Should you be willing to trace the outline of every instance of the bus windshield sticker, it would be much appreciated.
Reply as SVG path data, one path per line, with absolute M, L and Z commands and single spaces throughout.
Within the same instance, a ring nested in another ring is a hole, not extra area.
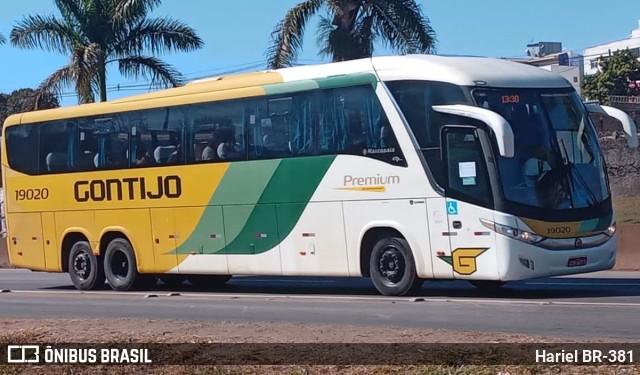
M 466 177 L 462 178 L 462 185 L 465 186 L 469 186 L 476 185 L 476 178 L 474 177 Z
M 476 170 L 476 163 L 474 162 L 460 162 L 459 165 L 459 177 L 461 178 L 474 177 L 474 179 L 477 175 Z

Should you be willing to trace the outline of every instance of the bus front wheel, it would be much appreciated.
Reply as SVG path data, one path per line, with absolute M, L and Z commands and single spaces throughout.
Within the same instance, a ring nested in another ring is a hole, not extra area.
M 71 248 L 68 260 L 68 269 L 70 277 L 75 287 L 80 290 L 92 290 L 101 288 L 105 282 L 105 274 L 102 265 L 98 260 L 91 248 L 89 243 L 85 241 L 78 241 Z
M 152 276 L 138 273 L 137 268 L 137 264 L 132 246 L 126 239 L 120 238 L 116 238 L 109 243 L 104 254 L 104 270 L 108 283 L 114 290 L 125 291 L 138 287 L 151 285 Z M 153 280 L 155 283 L 155 276 Z
M 403 296 L 412 293 L 419 289 L 423 281 L 417 275 L 415 264 L 409 245 L 405 239 L 396 237 L 388 237 L 381 239 L 374 245 L 370 260 L 370 275 L 373 283 L 376 288 L 381 294 L 391 296 Z

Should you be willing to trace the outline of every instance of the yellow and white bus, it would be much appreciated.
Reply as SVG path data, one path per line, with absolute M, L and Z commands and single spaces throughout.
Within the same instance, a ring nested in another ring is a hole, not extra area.
M 381 294 L 403 296 L 419 288 L 425 279 L 464 279 L 479 287 L 495 287 L 512 280 L 604 270 L 614 266 L 616 250 L 615 222 L 603 155 L 585 106 L 566 79 L 540 69 L 498 59 L 415 55 L 384 57 L 207 79 L 181 87 L 108 102 L 13 115 L 3 127 L 2 164 L 10 262 L 17 267 L 50 272 L 68 272 L 76 288 L 86 290 L 102 287 L 106 280 L 115 290 L 130 290 L 158 277 L 166 281 L 188 279 L 193 283 L 221 284 L 234 275 L 290 275 L 370 277 Z M 623 113 L 607 107 L 596 107 L 621 119 L 631 147 L 638 147 L 635 123 Z

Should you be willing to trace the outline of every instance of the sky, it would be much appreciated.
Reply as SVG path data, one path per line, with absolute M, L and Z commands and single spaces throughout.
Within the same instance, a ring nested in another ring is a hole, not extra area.
M 640 1 L 616 0 L 595 3 L 583 0 L 417 0 L 437 36 L 436 53 L 448 55 L 468 55 L 498 57 L 524 57 L 527 44 L 538 42 L 563 42 L 563 47 L 581 53 L 584 48 L 628 37 L 633 29 L 638 28 L 640 16 Z M 210 76 L 216 76 L 240 70 L 264 69 L 266 65 L 265 53 L 270 44 L 270 33 L 289 8 L 295 6 L 301 0 L 164 0 L 162 5 L 152 12 L 152 17 L 171 17 L 186 23 L 197 31 L 205 43 L 205 47 L 197 52 L 168 54 L 159 56 L 183 73 L 188 80 Z M 60 54 L 36 50 L 22 50 L 7 44 L 0 46 L 0 92 L 9 93 L 15 89 L 38 86 L 47 76 L 67 63 L 68 58 Z M 7 40 L 12 27 L 26 16 L 34 14 L 58 15 L 53 0 L 0 0 L 0 32 Z M 133 80 L 120 76 L 117 70 L 110 69 L 108 75 L 109 99 L 148 92 L 144 79 Z M 317 18 L 310 22 L 298 63 L 311 64 L 326 62 L 328 58 L 318 56 L 315 38 Z M 77 102 L 70 87 L 62 99 L 62 105 L 73 105 Z M 377 46 L 375 54 L 389 54 L 393 52 Z

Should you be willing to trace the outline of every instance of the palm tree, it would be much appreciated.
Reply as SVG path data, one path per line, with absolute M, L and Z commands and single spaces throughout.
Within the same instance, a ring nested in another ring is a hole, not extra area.
M 0 45 L 4 44 L 5 43 L 5 39 L 3 35 L 1 33 L 0 36 Z
M 288 11 L 284 19 L 279 22 L 272 33 L 272 44 L 267 53 L 269 68 L 279 68 L 292 65 L 302 47 L 303 36 L 308 20 L 322 10 L 326 11 L 330 17 L 321 17 L 319 26 L 318 43 L 320 47 L 320 54 L 330 56 L 334 62 L 372 56 L 374 44 L 379 39 L 394 51 L 400 53 L 430 53 L 434 51 L 435 34 L 415 0 L 306 0 Z
M 164 52 L 197 50 L 203 46 L 203 42 L 193 29 L 185 24 L 167 17 L 163 18 L 148 18 L 149 12 L 161 4 L 161 0 L 53 0 L 62 17 L 35 15 L 28 15 L 12 29 L 10 36 L 11 44 L 20 48 L 35 49 L 43 49 L 70 55 L 70 63 L 56 71 L 41 83 L 39 90 L 60 93 L 64 87 L 73 86 L 81 103 L 94 102 L 96 92 L 102 102 L 107 100 L 107 64 L 117 63 L 121 74 L 126 77 L 135 78 L 141 77 L 150 78 L 153 86 L 177 86 L 183 84 L 183 76 L 174 68 L 154 55 Z

